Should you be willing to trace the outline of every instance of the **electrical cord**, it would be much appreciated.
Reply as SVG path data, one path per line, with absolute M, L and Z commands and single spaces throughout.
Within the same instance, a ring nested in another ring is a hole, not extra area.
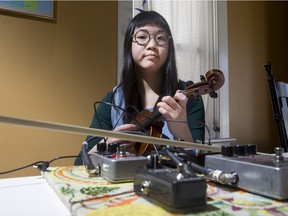
M 142 131 L 144 131 L 145 132 L 133 131 L 122 131 L 123 133 L 127 133 L 145 135 L 147 134 L 147 131 L 136 118 L 132 117 L 127 111 L 126 109 L 130 107 L 136 111 L 139 115 L 140 111 L 134 106 L 128 105 L 125 109 L 112 103 L 104 101 L 97 101 L 95 102 L 94 103 L 94 115 L 98 122 L 101 129 L 104 129 L 102 125 L 101 121 L 97 113 L 97 109 L 96 105 L 99 104 L 104 104 L 118 109 L 122 111 L 124 111 L 123 112 L 119 118 L 115 125 L 112 129 L 112 132 L 115 128 L 115 127 L 123 116 L 124 114 L 128 115 L 131 119 L 134 119 L 135 123 L 137 123 Z M 88 154 L 85 149 L 89 148 L 88 147 L 89 142 L 98 137 L 89 137 L 91 138 L 87 138 L 82 144 L 82 155 L 84 153 L 85 155 L 81 158 L 85 161 L 83 162 L 89 164 L 89 160 L 87 160 L 87 156 Z M 107 138 L 104 137 L 103 140 L 106 145 Z M 145 116 L 143 116 L 147 118 L 149 117 Z M 83 143 L 84 144 L 86 145 L 83 146 Z M 156 149 L 155 145 L 154 148 Z
M 191 124 L 199 124 L 203 126 L 207 129 L 208 135 L 208 141 L 207 145 L 211 145 L 211 133 L 209 128 L 205 123 L 201 122 L 195 122 Z M 187 121 L 183 121 L 170 119 L 166 119 L 167 122 L 171 122 L 186 123 L 190 123 Z
M 126 108 L 126 109 L 124 109 L 121 107 L 111 103 L 104 101 L 96 101 L 94 104 L 94 112 L 95 116 L 97 119 L 101 128 L 103 129 L 103 125 L 102 127 L 101 122 L 99 116 L 98 117 L 97 112 L 96 105 L 100 103 L 103 104 L 110 105 L 108 106 L 114 107 L 123 111 L 123 112 L 119 118 L 115 125 L 115 127 L 120 120 L 124 114 L 128 115 L 133 121 L 139 125 L 140 129 L 146 132 L 147 132 L 147 130 L 136 118 L 132 116 L 125 110 L 130 107 L 136 111 L 139 115 L 141 112 L 134 106 L 128 105 Z M 148 117 L 150 116 L 142 116 L 145 118 L 149 120 L 152 120 Z M 113 131 L 116 128 L 112 128 Z
M 120 120 L 124 114 L 128 115 L 131 119 L 133 119 L 138 123 L 140 124 L 137 120 L 128 113 L 127 113 L 126 109 L 124 109 L 121 107 L 111 103 L 104 101 L 96 101 L 94 104 L 94 112 L 95 116 L 97 119 L 101 128 L 103 128 L 103 125 L 102 127 L 101 122 L 97 114 L 97 112 L 96 105 L 99 104 L 99 103 L 108 105 L 115 108 L 119 109 L 123 112 L 119 118 L 115 125 L 117 125 Z M 128 104 L 127 108 L 131 107 L 133 109 L 138 113 L 140 113 L 140 112 L 136 107 L 129 105 Z M 113 127 L 112 131 L 114 129 Z
M 72 158 L 76 158 L 81 156 L 59 156 L 61 157 L 57 157 L 49 161 L 38 161 L 25 166 L 10 170 L 2 172 L 0 172 L 0 175 L 6 174 L 18 171 L 32 166 L 32 167 L 36 168 L 40 171 L 47 171 L 48 166 L 49 168 L 50 163 L 51 163 L 57 160 L 61 159 Z
M 99 172 L 94 165 L 91 160 L 90 156 L 87 151 L 89 142 L 99 137 L 93 136 L 88 138 L 82 143 L 81 151 L 81 155 L 83 164 L 85 166 L 86 170 L 89 174 L 96 173 L 96 174 Z M 105 101 L 96 101 L 94 104 L 94 115 L 98 122 L 101 129 L 104 129 L 100 119 L 98 115 L 96 105 L 99 104 L 103 104 L 107 105 L 111 107 L 114 107 L 118 109 L 123 111 L 117 122 L 113 128 L 111 129 L 113 130 L 116 128 L 115 127 L 118 123 L 125 113 L 131 118 L 133 118 L 126 111 L 126 110 L 121 107 Z M 145 134 L 146 135 L 145 133 L 137 131 L 122 131 L 120 132 L 127 133 L 131 133 L 138 134 L 142 133 L 141 135 Z M 104 137 L 103 140 L 105 144 L 106 146 L 107 144 L 107 138 Z M 139 111 L 133 106 L 129 106 L 127 107 L 131 107 L 134 109 L 139 113 Z M 135 120 L 138 124 L 138 122 L 136 119 Z M 141 129 L 142 127 L 139 122 Z M 99 144 L 98 142 L 96 145 Z
M 100 127 L 103 129 L 103 127 L 101 123 L 101 121 L 97 113 L 97 109 L 96 105 L 99 104 L 103 104 L 107 105 L 111 107 L 114 107 L 122 111 L 123 111 L 116 124 L 114 125 L 118 125 L 117 124 L 123 116 L 125 114 L 127 115 L 137 123 L 142 131 L 122 131 L 120 132 L 126 133 L 142 135 L 147 136 L 147 132 L 145 128 L 143 126 L 137 119 L 133 117 L 128 113 L 127 114 L 127 110 L 122 108 L 122 107 L 115 105 L 115 104 L 104 101 L 96 101 L 94 104 L 94 115 L 98 122 Z M 98 137 L 91 137 L 87 139 L 82 143 L 82 161 L 88 172 L 94 172 L 94 166 L 87 151 L 88 145 L 89 142 Z M 198 123 L 200 124 L 207 128 L 209 135 L 209 143 L 207 144 L 210 144 L 211 134 L 210 136 L 210 131 L 206 124 L 201 122 Z M 159 153 L 155 144 L 152 144 L 154 149 L 156 153 L 159 157 Z M 139 113 L 140 113 L 138 109 L 137 108 L 133 106 L 129 106 Z M 107 142 L 107 138 L 103 138 L 104 142 L 107 146 L 106 140 Z M 169 121 L 176 121 L 174 120 L 166 119 L 167 123 Z M 187 121 L 177 121 L 180 122 L 187 123 Z M 144 116 L 144 117 L 149 119 L 149 116 Z
M 184 159 L 182 159 L 173 153 L 167 148 L 164 149 L 164 150 L 166 154 L 170 157 L 172 161 L 176 164 L 178 172 L 183 174 L 183 176 L 189 177 L 193 177 L 197 175 L 192 171 L 192 169 L 182 160 Z

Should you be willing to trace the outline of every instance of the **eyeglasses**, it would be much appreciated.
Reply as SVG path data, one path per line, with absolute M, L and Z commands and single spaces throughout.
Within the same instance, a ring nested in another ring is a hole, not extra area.
M 169 36 L 167 32 L 163 31 L 159 31 L 153 34 L 150 34 L 148 31 L 144 30 L 140 30 L 133 35 L 132 36 L 137 44 L 141 45 L 142 46 L 146 46 L 151 40 L 153 36 L 154 40 L 158 46 L 163 46 L 168 43 L 170 38 L 172 38 L 173 37 Z

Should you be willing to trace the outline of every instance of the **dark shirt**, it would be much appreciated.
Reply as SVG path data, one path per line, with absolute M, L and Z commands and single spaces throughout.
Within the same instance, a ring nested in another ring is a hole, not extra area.
M 205 133 L 205 114 L 204 105 L 201 97 L 197 98 L 189 98 L 186 106 L 187 112 L 187 117 L 188 125 L 192 134 L 194 142 L 199 141 L 204 143 Z M 112 131 L 113 127 L 111 119 L 111 106 L 103 102 L 112 103 L 112 99 L 113 93 L 109 92 L 102 100 L 102 101 L 97 108 L 96 113 L 93 117 L 90 127 L 100 129 Z M 103 137 L 99 137 L 93 138 L 88 136 L 86 140 L 88 142 L 88 146 L 87 151 L 91 150 Z M 81 165 L 83 160 L 79 157 L 75 161 L 74 165 Z M 79 155 L 80 156 L 81 152 L 80 151 Z

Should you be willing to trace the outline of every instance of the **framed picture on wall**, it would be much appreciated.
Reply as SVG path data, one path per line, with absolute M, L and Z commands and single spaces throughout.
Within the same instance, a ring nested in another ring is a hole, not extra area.
M 55 1 L 53 0 L 4 0 L 0 0 L 0 12 L 7 14 L 25 16 L 29 16 L 31 17 L 44 19 L 55 20 Z

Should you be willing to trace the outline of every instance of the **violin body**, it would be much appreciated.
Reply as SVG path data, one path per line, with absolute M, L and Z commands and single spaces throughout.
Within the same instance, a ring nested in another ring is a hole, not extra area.
M 148 110 L 142 110 L 137 116 L 134 122 L 132 123 L 136 124 L 136 128 L 133 130 L 138 131 L 145 131 L 147 135 L 155 137 L 160 138 L 162 134 L 162 129 L 164 125 L 164 122 L 158 120 L 158 114 L 157 116 Z M 135 143 L 132 152 L 139 156 L 143 155 L 145 152 L 149 152 L 153 149 L 153 145 L 146 143 Z
M 209 94 L 213 98 L 217 98 L 218 95 L 215 91 L 219 90 L 223 85 L 225 81 L 224 75 L 220 70 L 216 69 L 212 69 L 207 72 L 205 76 L 201 76 L 201 82 L 193 83 L 192 81 L 188 82 L 185 89 L 180 92 L 187 96 L 185 97 L 192 98 L 196 98 L 200 96 L 205 94 Z M 136 126 L 135 131 L 146 131 L 147 135 L 160 138 L 162 134 L 162 129 L 164 125 L 163 121 L 159 121 L 162 115 L 158 110 L 151 112 L 147 110 L 144 110 L 138 114 L 135 121 L 133 122 Z M 144 143 L 136 143 L 134 147 L 132 152 L 139 156 L 143 155 L 146 151 L 150 152 L 153 148 L 152 144 Z

